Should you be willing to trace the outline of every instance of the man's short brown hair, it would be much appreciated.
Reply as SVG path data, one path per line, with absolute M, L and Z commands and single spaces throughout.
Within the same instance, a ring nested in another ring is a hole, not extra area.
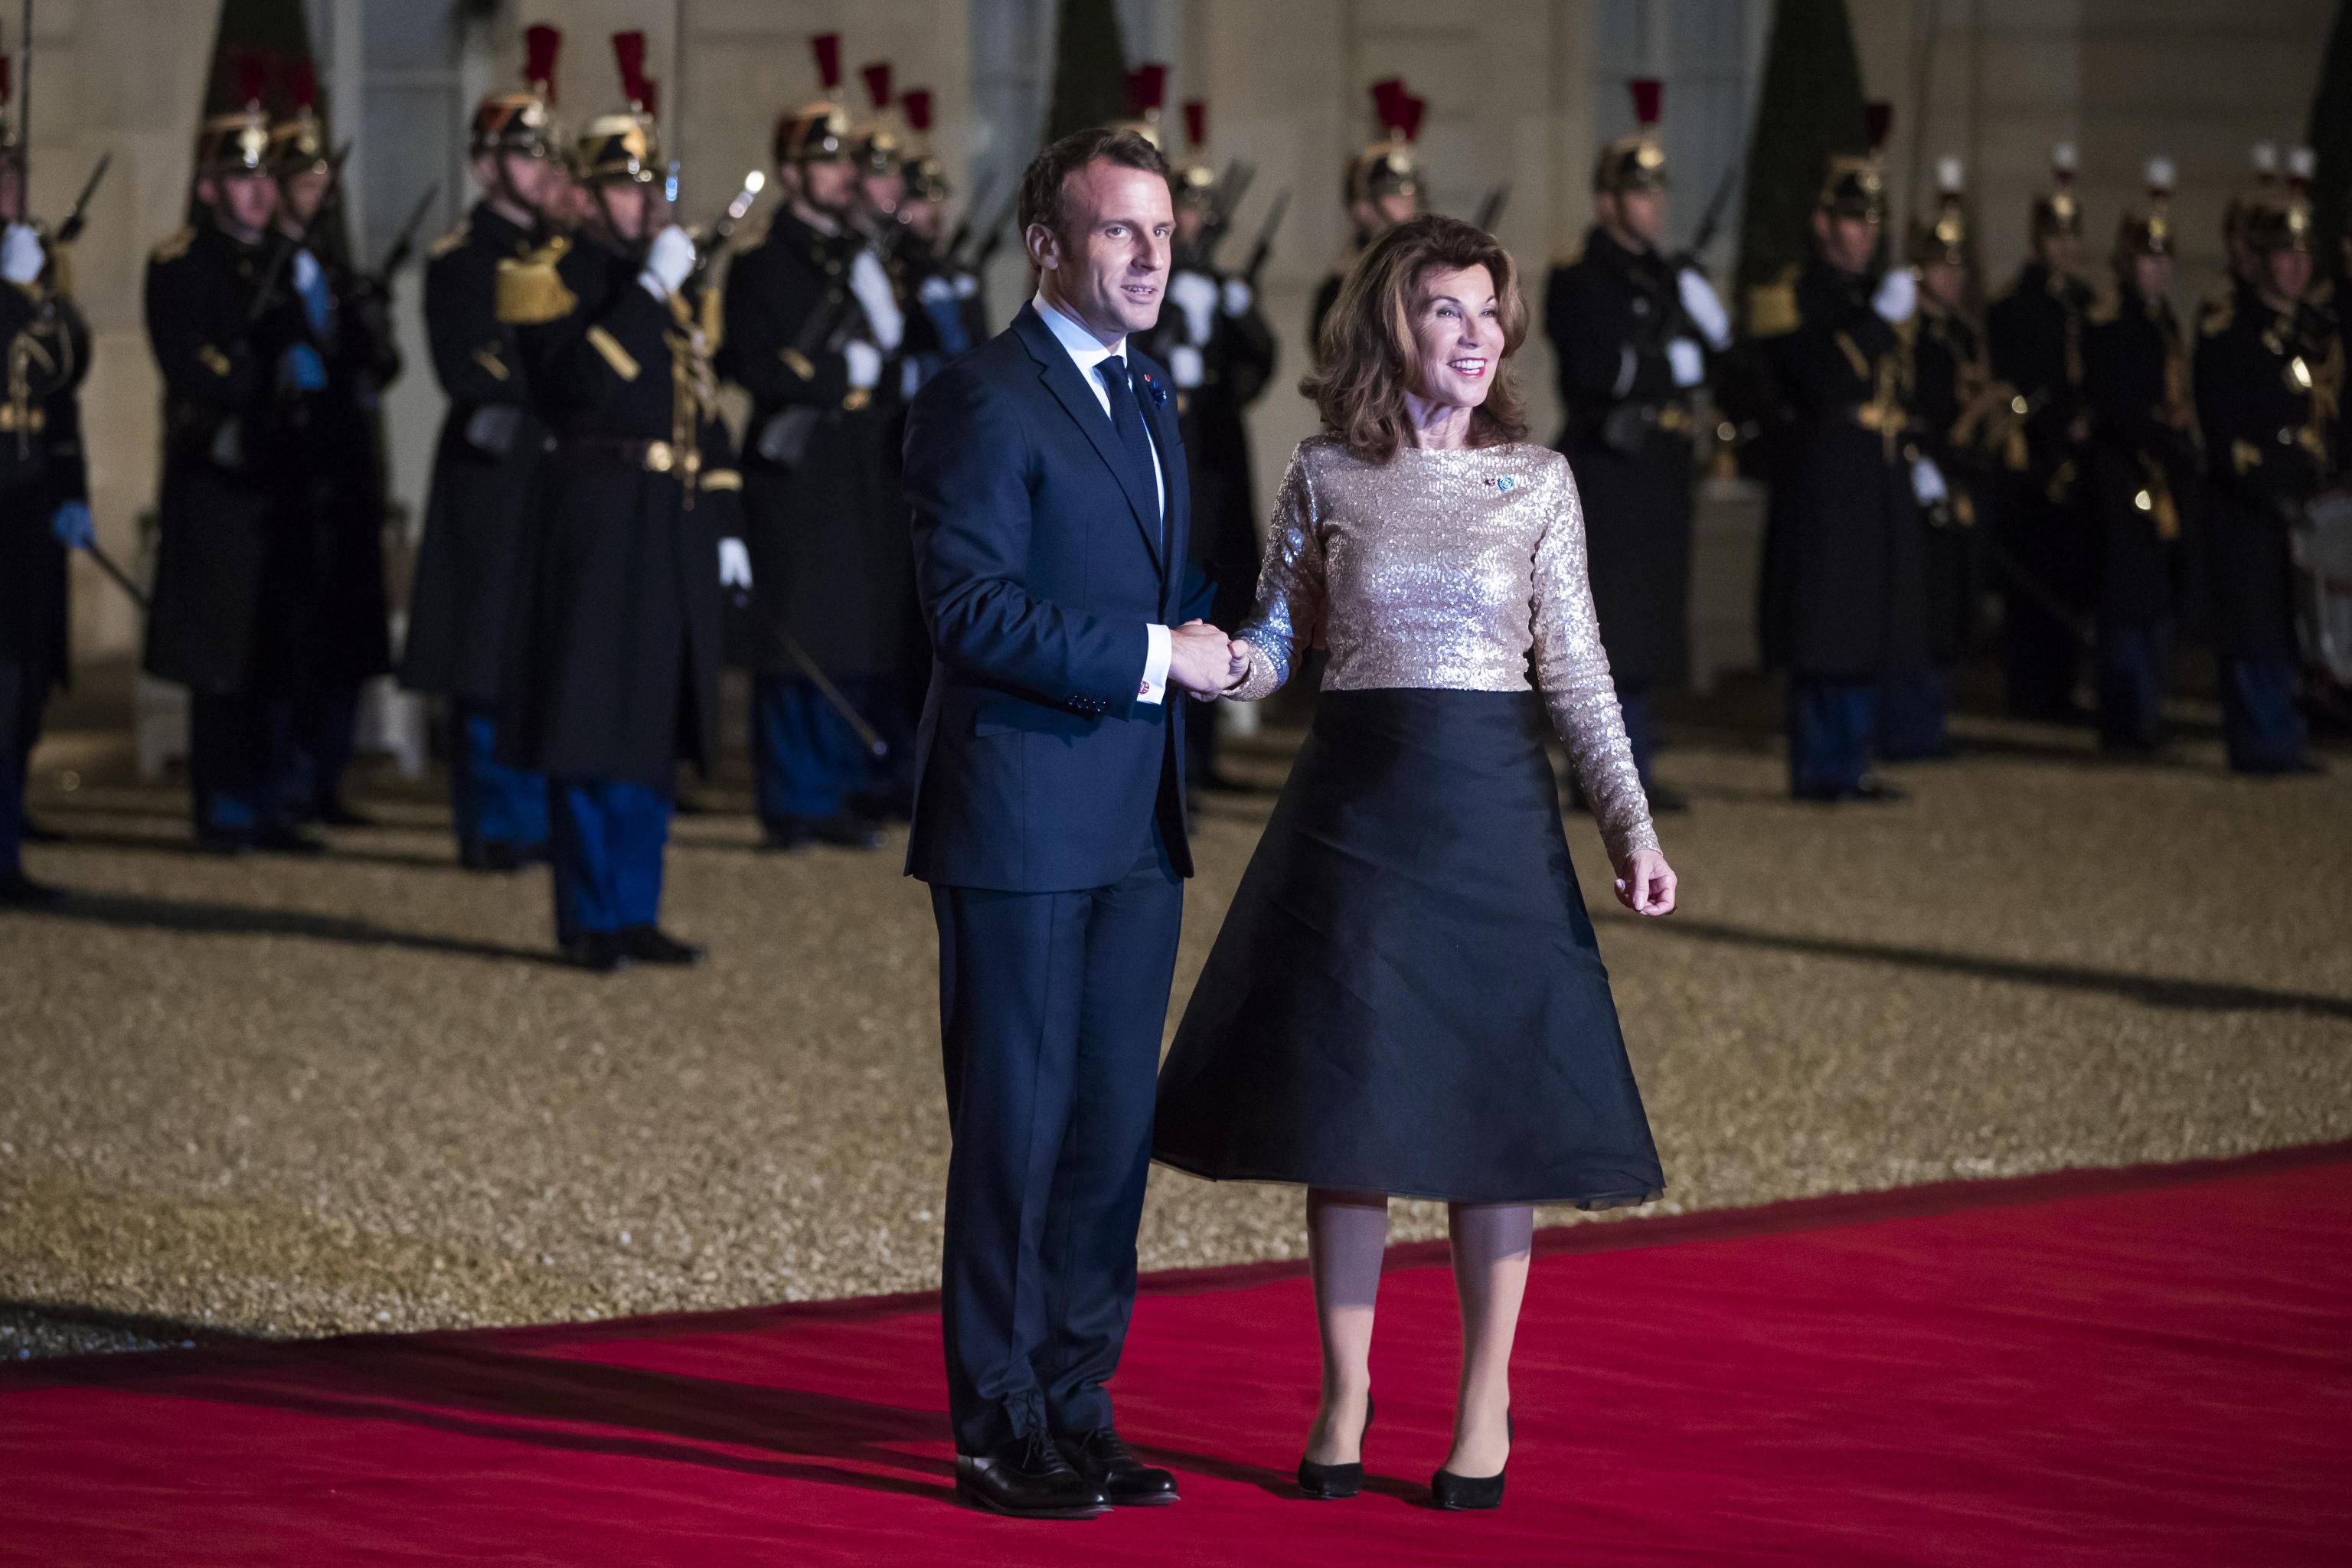
M 1160 149 L 1134 130 L 1118 127 L 1100 127 L 1068 134 L 1042 150 L 1024 172 L 1019 190 L 1016 214 L 1020 235 L 1025 237 L 1032 225 L 1042 224 L 1058 237 L 1066 219 L 1065 188 L 1067 177 L 1098 160 L 1166 177 L 1170 169 Z

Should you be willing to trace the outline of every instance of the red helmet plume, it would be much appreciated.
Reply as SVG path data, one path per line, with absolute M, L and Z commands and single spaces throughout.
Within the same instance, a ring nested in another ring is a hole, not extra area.
M 1892 129 L 1894 115 L 1894 105 L 1888 100 L 1873 100 L 1866 105 L 1866 128 L 1870 147 L 1874 152 L 1884 149 Z
M 1168 66 L 1158 62 L 1146 62 L 1128 71 L 1124 81 L 1131 110 L 1139 118 L 1147 118 L 1156 115 L 1163 108 Z
M 861 74 L 873 107 L 877 113 L 888 108 L 892 98 L 892 66 L 887 62 L 874 62 L 861 68 Z
M 813 36 L 811 45 L 818 75 L 823 90 L 829 97 L 836 94 L 841 81 L 840 51 L 840 35 L 835 32 Z
M 1190 99 L 1183 103 L 1182 108 L 1188 142 L 1191 146 L 1198 148 L 1206 146 L 1206 105 L 1204 100 Z
M 1409 142 L 1417 141 L 1426 110 L 1426 100 L 1419 96 L 1407 94 L 1403 99 L 1401 107 L 1401 119 L 1397 127 L 1403 140 Z
M 541 22 L 529 26 L 524 32 L 525 52 L 524 79 L 527 84 L 551 102 L 554 101 L 556 65 L 562 39 L 561 29 Z
M 238 100 L 247 107 L 258 107 L 268 97 L 272 71 L 269 57 L 258 50 L 240 49 L 232 55 L 228 63 Z
M 644 31 L 632 29 L 613 34 L 612 43 L 625 102 L 652 112 L 651 86 L 645 74 L 646 36 Z
M 318 85 L 315 67 L 312 61 L 306 58 L 288 60 L 284 74 L 285 90 L 290 106 L 298 114 L 314 110 L 318 100 Z
M 909 127 L 919 134 L 929 133 L 932 124 L 932 94 L 929 89 L 910 89 L 900 94 L 899 103 Z
M 1663 83 L 1659 79 L 1634 79 L 1627 82 L 1633 101 L 1634 118 L 1637 124 L 1644 128 L 1654 126 L 1661 119 Z

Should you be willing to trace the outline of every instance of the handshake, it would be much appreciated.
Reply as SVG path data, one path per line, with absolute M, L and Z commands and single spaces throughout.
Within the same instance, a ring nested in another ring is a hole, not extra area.
M 1249 644 L 1227 637 L 1222 630 L 1201 620 L 1192 620 L 1172 629 L 1169 673 L 1169 681 L 1204 701 L 1226 694 L 1239 684 L 1249 669 Z

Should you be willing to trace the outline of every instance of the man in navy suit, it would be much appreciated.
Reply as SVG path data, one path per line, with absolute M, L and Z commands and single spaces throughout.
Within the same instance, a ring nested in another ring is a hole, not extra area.
M 952 1142 L 946 1205 L 942 1312 L 959 1493 L 980 1507 L 1035 1517 L 1086 1517 L 1109 1505 L 1174 1502 L 1173 1476 L 1138 1462 L 1118 1440 L 1107 1392 L 1131 1313 L 1159 1053 L 1191 860 L 1184 823 L 1182 692 L 1213 698 L 1240 673 L 1225 634 L 1198 622 L 1211 591 L 1186 548 L 1190 501 L 1169 374 L 1130 348 L 1156 322 L 1169 273 L 1173 219 L 1164 160 L 1134 132 L 1099 129 L 1057 141 L 1024 174 L 1017 216 L 1040 286 L 1009 330 L 947 366 L 913 403 L 904 451 L 919 584 L 936 658 L 918 742 L 919 784 L 907 869 L 930 885 L 940 935 L 944 1062 Z

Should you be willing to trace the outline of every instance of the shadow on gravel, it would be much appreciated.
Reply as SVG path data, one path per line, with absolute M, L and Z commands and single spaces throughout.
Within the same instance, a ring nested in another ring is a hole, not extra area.
M 287 936 L 362 947 L 394 948 L 450 956 L 555 965 L 561 962 L 551 951 L 529 949 L 480 941 L 384 928 L 362 920 L 306 911 L 132 896 L 69 891 L 60 905 L 14 911 L 37 918 L 75 921 L 116 927 L 205 934 Z

